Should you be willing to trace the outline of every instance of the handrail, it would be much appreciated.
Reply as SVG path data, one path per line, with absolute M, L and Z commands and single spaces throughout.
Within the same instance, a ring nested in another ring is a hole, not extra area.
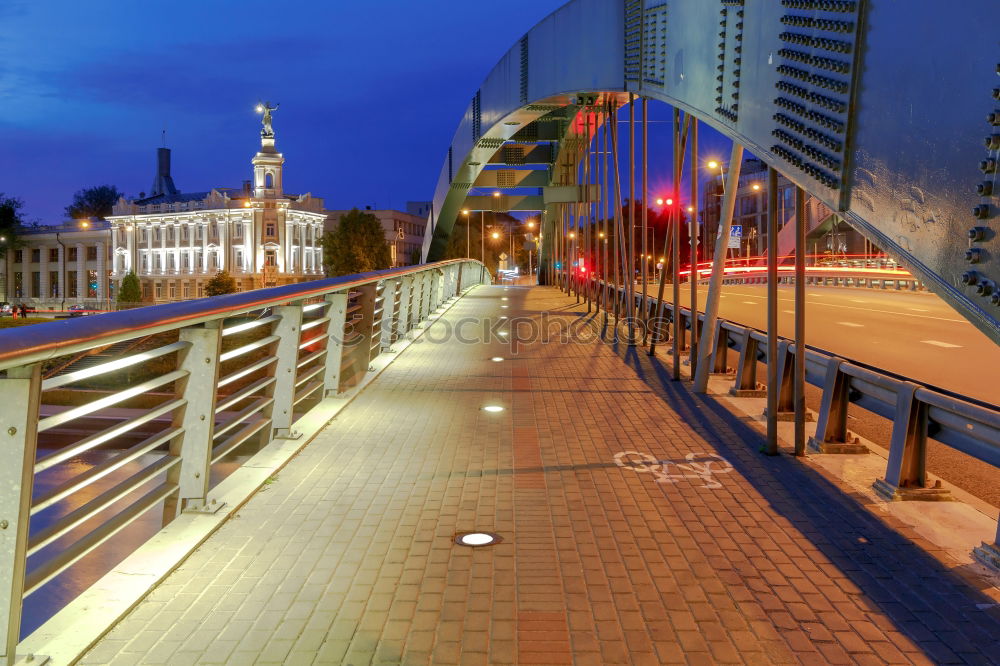
M 89 348 L 99 341 L 103 344 L 110 344 L 139 335 L 148 335 L 275 306 L 365 284 L 384 279 L 414 275 L 433 267 L 437 269 L 475 260 L 454 259 L 430 264 L 405 267 L 273 287 L 226 295 L 145 307 L 78 318 L 55 321 L 32 326 L 30 339 L 26 341 L 23 329 L 0 329 L 0 370 L 70 354 Z
M 208 506 L 216 462 L 245 444 L 256 450 L 283 447 L 282 439 L 295 437 L 293 428 L 322 397 L 337 395 L 361 383 L 376 357 L 432 315 L 442 304 L 493 278 L 479 260 L 457 259 L 430 264 L 385 270 L 34 325 L 26 336 L 23 328 L 0 333 L 0 422 L 4 422 L 6 464 L 11 468 L 0 484 L 0 506 L 11 545 L 0 556 L 0 619 L 0 662 L 13 664 L 23 599 L 139 518 L 160 506 L 164 525 L 182 511 L 202 511 Z M 154 349 L 105 360 L 97 366 L 42 379 L 41 361 L 166 332 L 177 336 Z M 71 464 L 72 457 L 100 446 L 120 449 L 115 455 L 83 471 Z M 57 504 L 67 509 L 49 529 L 32 530 L 34 516 Z M 60 485 L 33 496 L 34 475 L 62 473 Z M 95 495 L 90 485 L 115 473 L 113 486 Z M 72 544 L 54 554 L 52 544 L 67 538 Z M 85 379 L 91 391 L 73 391 Z M 38 565 L 26 574 L 28 556 Z M 151 492 L 138 496 L 152 483 L 160 483 Z M 40 449 L 57 449 L 39 459 Z

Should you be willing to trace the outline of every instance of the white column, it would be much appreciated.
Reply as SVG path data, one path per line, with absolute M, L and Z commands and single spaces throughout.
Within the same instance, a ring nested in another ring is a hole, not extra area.
M 181 228 L 180 222 L 174 226 L 175 238 L 175 242 L 173 251 L 173 264 L 177 275 L 181 274 L 181 252 L 180 248 Z
M 49 248 L 44 245 L 40 247 L 40 293 L 35 297 L 39 299 L 46 299 L 50 297 L 49 272 L 48 262 L 49 256 Z M 30 250 L 25 249 L 24 254 L 29 254 Z M 13 300 L 9 298 L 7 300 Z
M 209 224 L 207 220 L 202 224 L 201 231 L 202 231 L 201 238 L 201 248 L 202 252 L 200 272 L 203 274 L 207 273 L 208 269 L 208 253 L 207 246 L 208 242 Z
M 108 299 L 107 280 L 107 273 L 106 248 L 103 242 L 99 241 L 96 243 L 97 251 L 97 298 L 101 301 Z
M 70 296 L 81 300 L 86 297 L 86 280 L 85 257 L 86 257 L 85 246 L 81 243 L 77 243 L 75 247 L 77 255 L 76 266 L 76 293 Z
M 160 230 L 160 238 L 161 242 L 159 250 L 160 258 L 160 273 L 165 274 L 167 265 L 166 258 L 167 253 L 166 250 L 167 227 L 165 223 L 161 222 L 158 227 Z
M 58 245 L 58 260 L 57 264 L 58 280 L 58 297 L 65 299 L 66 297 L 66 287 L 65 280 L 66 272 L 65 268 L 66 264 L 66 258 L 63 245 Z
M 135 271 L 138 276 L 139 273 L 138 266 L 133 265 L 134 257 L 136 256 L 135 249 L 135 235 L 137 232 L 137 227 L 134 223 L 126 226 L 126 245 L 127 252 L 125 256 L 124 274 L 130 271 Z
M 218 270 L 229 270 L 227 258 L 229 252 L 228 229 L 228 219 L 218 219 L 219 240 L 218 263 Z

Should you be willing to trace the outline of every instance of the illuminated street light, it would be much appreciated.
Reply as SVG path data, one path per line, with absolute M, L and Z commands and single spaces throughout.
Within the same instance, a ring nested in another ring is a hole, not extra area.
M 661 206 L 664 204 L 664 200 L 661 198 L 657 198 L 656 200 L 656 204 L 659 206 Z
M 707 163 L 708 168 L 713 170 L 719 168 L 719 164 L 716 160 L 712 160 Z
M 687 212 L 692 213 L 694 212 L 694 210 L 693 206 L 688 206 L 687 208 Z
M 499 198 L 501 195 L 502 194 L 498 191 L 496 191 L 492 194 L 495 198 Z
M 759 191 L 761 188 L 760 184 L 756 183 L 755 182 L 752 186 L 752 190 L 755 191 Z
M 573 239 L 575 239 L 575 232 L 570 231 L 568 235 L 568 238 Z
M 79 224 L 81 228 L 85 229 L 89 227 L 90 225 L 89 221 L 85 220 L 81 220 Z

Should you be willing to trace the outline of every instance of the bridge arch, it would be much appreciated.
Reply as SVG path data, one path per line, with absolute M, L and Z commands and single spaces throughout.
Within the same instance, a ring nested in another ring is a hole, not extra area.
M 835 211 L 852 226 L 898 260 L 979 329 L 1000 345 L 1000 237 L 998 224 L 1000 137 L 990 123 L 1000 123 L 997 52 L 988 17 L 993 0 L 969 0 L 960 11 L 942 13 L 937 0 L 783 0 L 779 3 L 748 0 L 572 0 L 533 27 L 499 61 L 472 98 L 453 137 L 439 175 L 423 249 L 425 261 L 440 259 L 463 207 L 504 210 L 513 207 L 509 196 L 492 203 L 468 199 L 471 188 L 540 187 L 535 207 L 560 197 L 554 188 L 573 184 L 576 172 L 571 156 L 579 137 L 571 122 L 584 107 L 609 101 L 619 107 L 630 94 L 671 104 L 729 137 Z M 542 165 L 544 175 L 512 181 L 485 166 L 512 162 Z

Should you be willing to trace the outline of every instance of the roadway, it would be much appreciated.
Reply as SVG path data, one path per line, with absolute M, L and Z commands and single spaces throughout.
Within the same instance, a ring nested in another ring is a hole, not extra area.
M 838 287 L 809 287 L 806 294 L 806 343 L 846 358 L 875 366 L 950 391 L 994 404 L 1000 404 L 1000 386 L 990 368 L 1000 368 L 1000 348 L 933 293 Z M 766 287 L 762 285 L 724 285 L 720 302 L 720 318 L 766 331 Z M 793 338 L 794 312 L 793 286 L 780 286 L 779 291 L 779 335 Z M 699 309 L 703 312 L 708 286 L 699 287 Z M 682 285 L 682 306 L 689 306 L 689 287 Z M 664 297 L 670 302 L 671 288 L 667 284 Z M 650 286 L 649 293 L 655 295 L 656 289 Z

